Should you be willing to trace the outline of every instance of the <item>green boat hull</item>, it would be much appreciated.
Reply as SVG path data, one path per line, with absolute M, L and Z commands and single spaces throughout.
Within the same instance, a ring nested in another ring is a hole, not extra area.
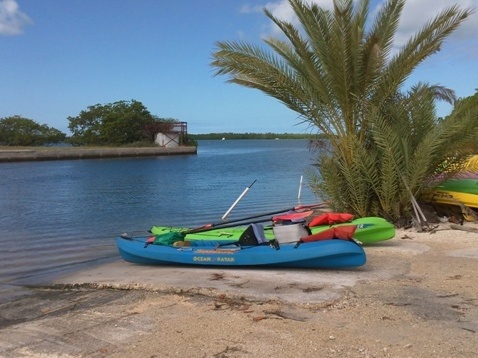
M 450 179 L 444 182 L 435 188 L 436 190 L 449 191 L 464 193 L 469 194 L 478 195 L 478 178 L 465 178 L 461 179 Z
M 366 217 L 353 220 L 352 222 L 332 225 L 332 227 L 351 225 L 358 225 L 353 238 L 365 244 L 370 244 L 391 239 L 395 236 L 395 226 L 382 218 L 378 217 Z M 329 228 L 330 226 L 311 227 L 312 234 L 321 232 Z

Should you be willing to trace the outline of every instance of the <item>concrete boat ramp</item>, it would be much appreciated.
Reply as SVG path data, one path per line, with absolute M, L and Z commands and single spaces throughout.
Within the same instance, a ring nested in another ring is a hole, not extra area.
M 12 301 L 0 303 L 0 357 L 113 357 L 134 356 L 135 350 L 132 342 L 141 343 L 142 337 L 156 336 L 157 324 L 170 325 L 170 334 L 180 337 L 183 331 L 179 330 L 178 322 L 185 322 L 193 328 L 199 324 L 197 334 L 207 336 L 208 332 L 193 318 L 200 316 L 204 324 L 223 325 L 226 317 L 216 312 L 224 307 L 237 307 L 242 316 L 227 315 L 229 320 L 243 320 L 246 314 L 252 316 L 252 322 L 273 315 L 301 322 L 310 322 L 312 329 L 322 329 L 315 320 L 319 311 L 324 313 L 319 317 L 337 322 L 336 314 L 345 325 L 360 325 L 359 315 L 375 315 L 374 306 L 379 305 L 383 317 L 394 314 L 395 310 L 405 311 L 391 321 L 395 325 L 401 324 L 398 317 L 404 317 L 403 335 L 407 335 L 410 325 L 406 321 L 418 315 L 426 327 L 434 327 L 432 323 L 440 319 L 437 334 L 443 331 L 443 325 L 461 340 L 478 331 L 478 307 L 466 303 L 476 283 L 473 273 L 478 271 L 478 233 L 463 233 L 448 229 L 433 234 L 398 231 L 394 239 L 365 248 L 368 261 L 364 266 L 348 270 L 241 269 L 143 266 L 127 263 L 120 259 L 84 270 L 63 275 L 44 285 L 25 288 L 29 293 Z M 177 344 L 164 351 L 166 357 L 181 354 L 192 354 L 196 348 Z M 460 307 L 466 305 L 458 317 L 454 311 L 443 307 Z M 350 307 L 343 317 L 334 307 Z M 374 334 L 378 334 L 382 331 L 378 327 Z M 375 329 L 365 324 L 364 329 Z

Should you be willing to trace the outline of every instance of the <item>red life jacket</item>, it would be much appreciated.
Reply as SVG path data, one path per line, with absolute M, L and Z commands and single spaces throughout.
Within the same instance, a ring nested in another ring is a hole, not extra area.
M 357 225 L 346 225 L 342 226 L 332 227 L 324 231 L 304 237 L 300 239 L 300 242 L 305 242 L 303 243 L 318 241 L 329 240 L 333 239 L 352 240 L 357 227 Z
M 354 216 L 354 215 L 347 213 L 325 213 L 321 215 L 312 219 L 308 226 L 311 227 L 325 225 L 330 225 L 349 222 L 353 220 Z

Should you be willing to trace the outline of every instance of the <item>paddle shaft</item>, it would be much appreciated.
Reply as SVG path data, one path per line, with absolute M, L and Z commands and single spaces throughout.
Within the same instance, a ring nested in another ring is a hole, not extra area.
M 298 200 L 300 201 L 302 186 L 303 177 L 301 174 L 300 180 L 298 192 Z
M 264 218 L 259 220 L 251 221 L 247 221 L 231 223 L 224 223 L 221 225 L 210 227 L 199 228 L 185 231 L 181 232 L 184 234 L 193 233 L 198 233 L 205 232 L 217 229 L 222 229 L 234 227 L 239 226 L 245 226 L 251 224 L 257 224 L 272 220 L 269 218 Z
M 223 216 L 222 219 L 222 220 L 226 220 L 227 217 L 234 208 L 239 202 L 246 194 L 257 180 L 254 180 L 254 182 L 252 182 L 252 184 L 247 187 L 246 188 L 236 200 L 226 212 Z
M 232 227 L 238 225 L 239 222 L 243 222 L 251 219 L 255 219 L 266 216 L 269 216 L 289 211 L 305 209 L 309 209 L 322 207 L 326 205 L 326 203 L 318 203 L 320 204 L 301 205 L 291 208 L 284 209 L 266 213 L 258 214 L 251 216 L 243 218 L 232 220 L 225 222 L 212 223 L 204 225 L 200 227 L 187 230 L 187 231 L 182 232 L 186 234 L 189 233 L 195 233 L 193 232 L 212 230 L 218 227 Z M 263 219 L 262 221 L 257 221 L 260 223 L 271 219 Z M 228 225 L 234 223 L 236 225 Z

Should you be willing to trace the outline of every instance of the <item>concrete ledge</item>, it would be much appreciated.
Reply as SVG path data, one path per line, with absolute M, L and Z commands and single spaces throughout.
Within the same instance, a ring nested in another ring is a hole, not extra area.
M 133 157 L 183 155 L 197 154 L 197 147 L 190 146 L 184 147 L 158 147 L 124 148 L 74 148 L 70 147 L 66 148 L 12 149 L 0 150 L 0 162 L 40 161 L 57 160 L 91 159 L 110 158 Z

